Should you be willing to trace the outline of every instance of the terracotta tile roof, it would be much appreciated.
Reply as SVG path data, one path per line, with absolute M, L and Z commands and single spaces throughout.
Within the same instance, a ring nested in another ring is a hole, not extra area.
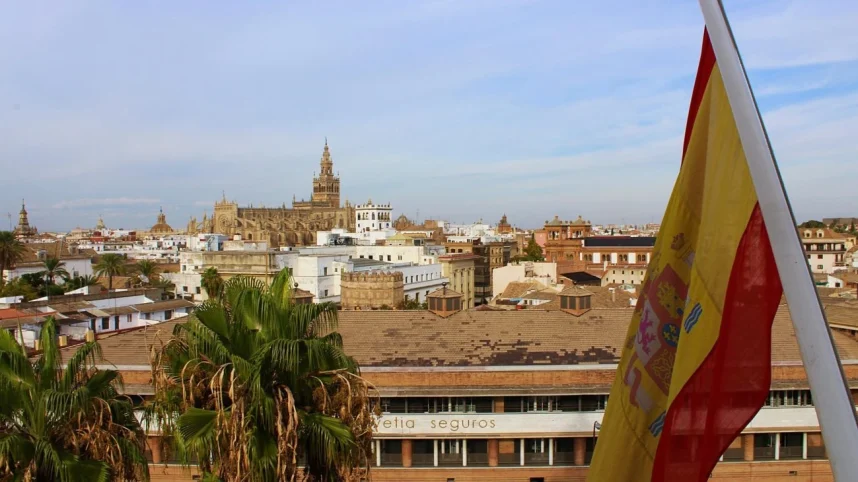
M 858 272 L 850 272 L 843 271 L 839 272 L 834 272 L 831 276 L 841 280 L 846 283 L 858 283 Z
M 801 359 L 792 322 L 786 305 L 780 305 L 773 324 L 772 341 L 772 362 L 800 362 Z M 832 334 L 841 360 L 858 360 L 858 341 L 843 333 L 832 329 Z
M 427 311 L 385 311 L 341 312 L 339 331 L 343 337 L 346 351 L 365 366 L 433 366 L 567 364 L 614 362 L 618 359 L 632 309 L 600 310 L 596 309 L 577 318 L 559 311 L 527 310 L 503 311 L 467 311 L 457 313 L 445 319 Z
M 620 356 L 627 328 L 633 313 L 631 308 L 596 309 L 577 317 L 560 311 L 528 310 L 469 310 L 444 318 L 425 310 L 393 311 L 343 311 L 339 313 L 339 328 L 347 353 L 355 357 L 362 366 L 380 366 L 397 367 L 420 366 L 563 365 L 615 363 Z M 100 335 L 99 340 L 106 361 L 118 366 L 127 365 L 148 366 L 150 349 L 153 344 L 168 341 L 175 325 L 188 319 L 184 317 L 172 321 Z M 800 363 L 801 359 L 787 305 L 781 305 L 773 322 L 772 363 Z M 835 329 L 832 334 L 842 360 L 858 360 L 858 341 Z M 838 305 L 835 309 L 858 311 L 858 307 Z M 64 358 L 70 356 L 76 347 L 62 349 Z
M 526 295 L 522 296 L 522 299 L 529 300 L 545 300 L 552 301 L 556 300 L 559 293 L 555 289 L 551 288 L 539 289 L 541 290 L 532 291 Z
M 834 327 L 841 327 L 849 329 L 858 330 L 858 304 L 854 301 L 847 301 L 842 303 L 830 304 L 825 305 L 825 311 L 828 322 Z
M 182 317 L 170 321 L 98 335 L 98 339 L 102 352 L 104 363 L 119 366 L 138 366 L 142 367 L 150 365 L 150 353 L 152 346 L 169 341 L 175 326 L 180 323 L 187 321 L 187 317 Z M 63 359 L 68 360 L 78 349 L 79 345 L 65 347 L 61 349 Z
M 39 313 L 11 308 L 4 309 L 0 309 L 0 328 L 12 328 L 17 327 L 18 323 L 41 323 L 49 313 Z
M 534 280 L 532 281 L 519 282 L 515 281 L 509 283 L 502 293 L 497 297 L 500 299 L 507 299 L 520 298 L 529 292 L 543 287 L 543 285 Z
M 593 294 L 592 292 L 576 285 L 572 285 L 567 287 L 560 292 L 560 295 L 565 296 L 592 296 Z
M 169 310 L 181 308 L 189 308 L 195 306 L 195 303 L 182 299 L 175 299 L 173 300 L 158 301 L 151 303 L 145 303 L 133 305 L 133 308 L 140 313 L 150 313 L 158 311 Z
M 443 287 L 435 290 L 428 294 L 427 298 L 431 297 L 434 298 L 454 298 L 460 297 L 464 296 L 460 293 L 451 289 L 445 288 L 447 287 Z

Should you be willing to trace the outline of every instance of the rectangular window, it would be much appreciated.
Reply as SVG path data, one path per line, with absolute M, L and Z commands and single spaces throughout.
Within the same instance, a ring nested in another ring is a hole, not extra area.
M 119 329 L 119 325 L 120 319 L 119 315 L 115 315 L 114 318 L 114 329 L 118 330 Z
M 188 291 L 188 286 L 183 286 L 183 292 L 187 293 Z
M 824 267 L 823 265 L 817 265 L 817 269 L 821 270 L 825 268 Z
M 171 310 L 165 310 L 165 320 L 169 320 L 172 319 L 173 315 L 173 311 Z
M 132 316 L 131 314 L 127 314 L 126 317 L 126 321 L 127 323 L 131 323 L 132 321 Z
M 398 255 L 398 260 L 402 261 L 401 260 L 403 259 L 402 256 L 403 255 Z
M 387 255 L 387 261 L 391 261 L 391 255 Z
M 201 294 L 201 286 L 200 288 L 199 286 L 195 288 L 195 293 L 197 294 Z
M 103 317 L 101 320 L 101 329 L 104 330 L 109 330 L 109 317 Z
M 818 260 L 819 259 L 823 259 L 823 255 L 819 254 L 821 255 L 817 255 Z
M 328 269 L 329 268 L 325 267 L 323 269 L 323 275 L 326 276 L 328 275 Z
M 324 296 L 327 297 L 328 295 L 328 290 L 324 290 Z

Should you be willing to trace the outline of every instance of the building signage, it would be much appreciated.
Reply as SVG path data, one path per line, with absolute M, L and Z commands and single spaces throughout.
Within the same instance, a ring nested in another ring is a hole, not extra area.
M 534 413 L 487 413 L 385 414 L 377 418 L 378 425 L 377 436 L 390 438 L 405 437 L 492 437 L 505 436 L 532 437 L 583 436 L 593 433 L 595 424 L 602 422 L 603 412 L 538 412 Z M 747 431 L 757 431 L 766 429 L 795 427 L 810 428 L 818 427 L 815 410 L 811 407 L 799 408 L 763 408 L 747 426 Z
M 601 420 L 604 412 L 550 412 L 546 413 L 506 413 L 458 414 L 451 413 L 435 414 L 385 414 L 378 418 L 378 436 L 462 436 L 495 436 L 507 434 L 512 435 L 586 434 L 592 432 L 594 423 Z

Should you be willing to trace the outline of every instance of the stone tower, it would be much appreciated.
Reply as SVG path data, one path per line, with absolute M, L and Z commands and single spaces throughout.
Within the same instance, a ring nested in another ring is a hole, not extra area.
M 36 230 L 30 226 L 24 200 L 22 198 L 22 207 L 19 213 L 19 217 L 18 224 L 13 232 L 17 235 L 23 236 L 27 236 L 35 234 Z
M 316 206 L 336 208 L 340 208 L 340 179 L 333 172 L 333 164 L 326 139 L 320 163 L 320 175 L 314 178 L 313 183 L 312 203 Z

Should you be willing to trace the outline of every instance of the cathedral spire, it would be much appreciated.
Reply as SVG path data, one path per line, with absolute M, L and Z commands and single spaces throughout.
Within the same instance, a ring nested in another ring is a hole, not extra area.
M 320 176 L 331 176 L 334 174 L 332 169 L 333 165 L 326 137 L 325 138 L 325 143 L 323 153 L 320 162 L 321 169 Z

